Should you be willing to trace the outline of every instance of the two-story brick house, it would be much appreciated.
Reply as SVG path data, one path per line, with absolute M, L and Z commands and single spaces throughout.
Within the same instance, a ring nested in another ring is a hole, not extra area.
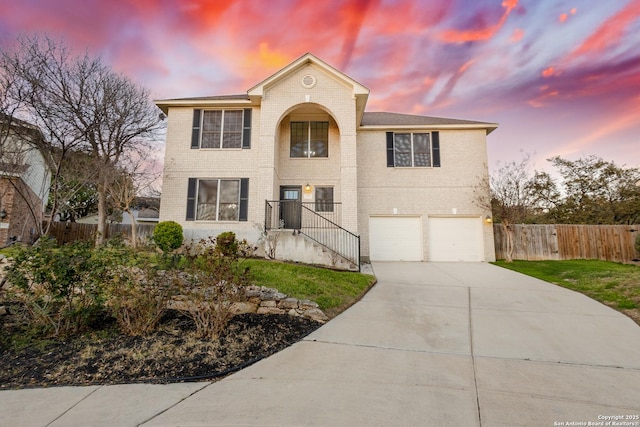
M 306 54 L 250 89 L 246 94 L 162 100 L 155 102 L 168 117 L 168 123 L 160 221 L 173 220 L 183 225 L 186 239 L 214 236 L 224 231 L 234 231 L 238 236 L 256 242 L 260 236 L 259 224 L 284 236 L 276 253 L 278 258 L 317 262 L 305 255 L 307 242 L 314 240 L 354 262 L 360 259 L 427 261 L 489 261 L 495 258 L 490 212 L 478 206 L 477 194 L 488 174 L 486 136 L 498 126 L 492 123 L 378 112 L 365 112 L 369 89 L 311 54 Z

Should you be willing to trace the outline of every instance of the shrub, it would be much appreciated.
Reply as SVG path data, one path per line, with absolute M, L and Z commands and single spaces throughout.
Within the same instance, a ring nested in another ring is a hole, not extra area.
M 249 251 L 250 247 L 246 242 L 237 242 L 233 234 L 234 242 L 225 239 L 221 250 L 218 239 L 201 240 L 198 246 L 198 250 L 186 250 L 189 262 L 188 273 L 188 279 L 181 282 L 180 293 L 182 300 L 179 310 L 194 321 L 197 335 L 202 338 L 215 339 L 226 327 L 229 321 L 234 315 L 233 308 L 236 303 L 246 300 L 244 288 L 249 282 L 248 270 L 242 266 L 238 259 L 238 254 L 244 251 Z M 234 254 L 226 257 L 225 253 L 230 254 L 230 248 L 235 248 Z
M 165 253 L 179 248 L 182 244 L 184 238 L 182 227 L 177 223 L 173 221 L 164 221 L 157 224 L 154 230 L 153 239 L 157 246 Z
M 38 245 L 21 249 L 14 255 L 14 263 L 8 270 L 7 279 L 13 286 L 13 294 L 24 306 L 32 326 L 40 329 L 43 333 L 56 336 L 78 333 L 85 329 L 103 309 L 103 295 L 100 276 L 104 271 L 103 258 L 94 256 L 91 244 L 84 242 L 75 242 L 56 249 L 54 240 L 43 239 Z
M 238 248 L 238 242 L 235 233 L 231 232 L 223 232 L 216 237 L 215 241 L 216 247 L 216 251 L 223 256 L 228 256 L 233 257 L 237 256 Z
M 111 315 L 115 318 L 120 329 L 124 334 L 136 336 L 147 334 L 154 331 L 167 309 L 167 305 L 175 289 L 175 282 L 178 272 L 172 271 L 160 273 L 146 266 L 142 268 L 129 266 L 119 266 L 112 270 L 112 279 L 108 286 L 108 292 L 106 303 Z
M 636 236 L 635 243 L 635 248 L 637 255 L 638 258 L 640 258 L 640 233 Z
M 56 336 L 77 334 L 88 328 L 105 313 L 105 300 L 107 296 L 107 284 L 113 279 L 113 271 L 116 266 L 134 265 L 140 263 L 139 253 L 133 249 L 126 246 L 121 239 L 110 240 L 95 250 L 89 242 L 74 242 L 57 248 L 54 240 L 42 238 L 36 246 L 19 248 L 14 255 L 14 261 L 7 271 L 7 276 L 14 298 L 21 302 L 33 330 L 43 334 Z

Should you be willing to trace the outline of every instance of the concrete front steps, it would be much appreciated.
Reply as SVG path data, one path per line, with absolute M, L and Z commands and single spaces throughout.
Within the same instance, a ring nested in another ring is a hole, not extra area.
M 292 230 L 269 230 L 265 245 L 265 253 L 269 254 L 268 245 L 275 245 L 275 259 L 279 260 L 297 262 L 314 265 L 319 265 L 342 270 L 355 271 L 359 270 L 358 266 L 348 261 L 304 235 L 296 233 Z

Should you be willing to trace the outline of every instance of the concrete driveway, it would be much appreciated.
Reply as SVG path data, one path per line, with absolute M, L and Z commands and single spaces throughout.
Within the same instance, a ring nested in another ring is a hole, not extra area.
M 217 426 L 548 426 L 571 425 L 640 425 L 640 327 L 626 317 L 582 295 L 486 263 L 374 263 L 378 284 L 357 304 L 297 344 L 219 382 L 155 386 L 145 385 L 66 388 L 0 392 L 0 425 L 72 425 Z

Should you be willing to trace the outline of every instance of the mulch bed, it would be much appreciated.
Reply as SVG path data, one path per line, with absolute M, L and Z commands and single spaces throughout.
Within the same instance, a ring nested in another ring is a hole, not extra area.
M 300 340 L 319 327 L 320 323 L 303 318 L 286 315 L 267 315 L 245 314 L 234 317 L 224 334 L 217 340 L 203 340 L 196 337 L 190 320 L 177 314 L 170 314 L 164 318 L 159 331 L 148 336 L 140 337 L 123 336 L 117 333 L 113 325 L 106 325 L 105 329 L 69 339 L 51 341 L 43 345 L 25 347 L 17 351 L 6 339 L 6 321 L 1 325 L 5 340 L 0 348 L 0 390 L 38 387 L 116 384 L 140 382 L 166 383 L 175 381 L 210 380 L 224 375 L 283 349 Z

